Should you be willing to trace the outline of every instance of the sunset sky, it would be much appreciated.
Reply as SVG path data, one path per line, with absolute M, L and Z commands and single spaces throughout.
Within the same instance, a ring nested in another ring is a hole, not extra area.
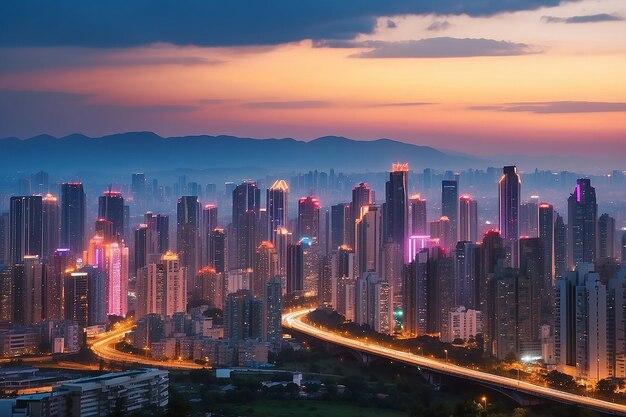
M 626 0 L 588 0 L 564 2 L 553 0 L 414 0 L 228 1 L 223 4 L 211 1 L 80 1 L 8 0 L 0 2 L 0 136 L 28 137 L 43 133 L 100 135 L 125 131 L 148 130 L 162 135 L 223 134 L 252 137 L 291 137 L 306 140 L 325 135 L 339 135 L 357 139 L 388 138 L 467 153 L 490 155 L 520 153 L 535 155 L 551 153 L 580 156 L 593 152 L 605 156 L 626 155 Z

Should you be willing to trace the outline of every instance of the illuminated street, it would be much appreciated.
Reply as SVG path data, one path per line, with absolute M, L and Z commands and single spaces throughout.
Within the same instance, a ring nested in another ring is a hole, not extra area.
M 568 404 L 575 404 L 591 408 L 598 411 L 619 415 L 626 415 L 626 406 L 605 401 L 573 394 L 505 377 L 465 368 L 433 359 L 385 347 L 372 343 L 345 337 L 303 322 L 302 320 L 311 310 L 300 310 L 283 314 L 283 326 L 319 339 L 343 346 L 401 362 L 434 370 L 440 373 L 467 379 L 478 382 L 518 391 L 522 393 Z

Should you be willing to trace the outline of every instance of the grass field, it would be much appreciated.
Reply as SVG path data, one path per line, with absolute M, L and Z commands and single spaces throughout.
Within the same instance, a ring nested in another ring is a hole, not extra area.
M 249 404 L 240 405 L 230 404 L 220 404 L 219 407 L 224 414 L 245 417 L 329 417 L 333 416 L 350 417 L 407 417 L 408 414 L 400 411 L 370 407 L 362 407 L 352 403 L 337 401 L 330 402 L 309 400 L 260 400 Z M 219 410 L 215 410 L 219 414 Z

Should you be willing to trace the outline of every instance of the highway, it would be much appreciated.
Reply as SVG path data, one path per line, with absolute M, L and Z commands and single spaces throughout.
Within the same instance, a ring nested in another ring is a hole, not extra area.
M 491 374 L 463 367 L 426 357 L 386 347 L 373 343 L 342 336 L 333 332 L 313 326 L 302 321 L 305 315 L 309 313 L 312 309 L 306 309 L 283 314 L 283 326 L 322 340 L 370 354 L 432 370 L 440 373 L 470 380 L 488 385 L 496 386 L 526 394 L 562 403 L 582 406 L 608 414 L 621 415 L 626 415 L 626 405 L 618 404 L 565 392 L 506 377 Z
M 189 361 L 159 361 L 144 356 L 134 355 L 129 353 L 121 352 L 115 349 L 115 344 L 122 340 L 126 333 L 130 332 L 134 327 L 134 322 L 120 322 L 113 330 L 96 337 L 90 347 L 94 354 L 100 358 L 105 360 L 129 364 L 138 364 L 153 367 L 181 370 L 203 369 L 203 366 Z

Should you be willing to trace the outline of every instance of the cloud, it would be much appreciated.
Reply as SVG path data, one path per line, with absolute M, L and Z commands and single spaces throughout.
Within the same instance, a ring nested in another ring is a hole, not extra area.
M 446 20 L 443 21 L 435 20 L 426 28 L 429 31 L 444 31 L 450 28 L 451 24 Z
M 512 56 L 532 54 L 542 52 L 536 48 L 526 44 L 488 39 L 482 39 L 439 37 L 417 40 L 393 42 L 377 41 L 350 42 L 340 41 L 325 44 L 326 46 L 341 47 L 366 48 L 371 50 L 351 55 L 357 58 L 449 58 L 491 56 Z
M 97 47 L 128 47 L 162 42 L 178 45 L 218 46 L 273 45 L 310 39 L 353 39 L 360 34 L 370 34 L 375 30 L 378 17 L 402 15 L 450 15 L 489 16 L 500 13 L 535 9 L 560 5 L 561 0 L 343 0 L 228 0 L 201 0 L 177 2 L 170 0 L 65 0 L 61 1 L 39 0 L 1 0 L 0 5 L 0 46 L 74 46 Z
M 7 72 L 25 70 L 42 70 L 60 68 L 76 68 L 95 67 L 173 65 L 179 66 L 216 65 L 224 62 L 219 60 L 196 55 L 183 51 L 171 51 L 159 49 L 156 56 L 155 51 L 139 52 L 131 51 L 124 49 L 108 49 L 104 51 L 96 49 L 77 47 L 58 47 L 4 48 L 0 47 L 0 72 Z
M 394 20 L 388 19 L 386 23 L 386 26 L 388 29 L 392 29 L 397 27 L 397 24 L 393 21 Z
M 329 107 L 331 103 L 324 101 L 310 100 L 305 101 L 281 101 L 259 102 L 255 102 L 245 103 L 241 106 L 247 108 L 260 109 L 299 109 L 320 108 Z
M 467 107 L 472 110 L 486 110 L 508 112 L 527 112 L 539 114 L 559 114 L 582 113 L 626 112 L 626 102 L 601 102 L 579 101 L 555 101 L 551 102 L 530 102 L 508 103 L 498 105 L 476 106 Z
M 398 102 L 396 103 L 382 103 L 374 104 L 370 107 L 411 107 L 426 106 L 435 104 L 437 103 L 425 102 Z
M 567 17 L 542 16 L 542 21 L 546 23 L 564 23 L 568 24 L 585 23 L 609 22 L 614 21 L 622 21 L 625 19 L 623 17 L 617 14 L 612 14 L 602 13 L 600 14 L 590 15 L 586 15 Z

